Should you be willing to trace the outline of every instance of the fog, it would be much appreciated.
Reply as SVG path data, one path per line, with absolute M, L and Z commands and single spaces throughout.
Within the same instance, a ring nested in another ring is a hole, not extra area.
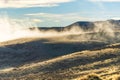
M 22 38 L 36 37 L 38 38 L 53 37 L 72 35 L 82 35 L 76 38 L 68 38 L 69 40 L 72 39 L 76 39 L 80 41 L 83 40 L 103 40 L 101 41 L 112 40 L 112 42 L 114 38 L 119 36 L 116 36 L 112 26 L 113 26 L 113 25 L 106 21 L 107 22 L 95 22 L 94 25 L 95 23 L 95 28 L 91 31 L 84 31 L 84 30 L 79 27 L 81 26 L 74 26 L 70 29 L 67 29 L 67 28 L 62 31 L 58 32 L 59 31 L 53 30 L 43 31 L 38 29 L 36 24 L 27 19 L 23 21 L 19 22 L 15 20 L 10 18 L 7 16 L 1 16 L 0 19 L 0 42 L 2 42 L 15 39 Z M 32 30 L 28 28 L 32 28 L 30 27 L 36 27 L 36 28 Z M 91 36 L 90 34 L 91 32 Z
M 1 16 L 0 19 L 0 42 L 11 40 L 20 38 L 33 37 L 40 37 L 38 38 L 48 37 L 61 36 L 63 35 L 81 33 L 80 29 L 72 28 L 71 30 L 67 31 L 67 30 L 62 32 L 58 32 L 54 30 L 42 31 L 41 32 L 38 28 L 37 30 L 37 25 L 33 22 L 31 22 L 31 21 L 27 19 L 23 21 L 19 22 L 15 20 L 10 18 L 7 16 Z M 28 28 L 32 28 L 35 27 L 35 28 L 36 29 L 32 30 Z

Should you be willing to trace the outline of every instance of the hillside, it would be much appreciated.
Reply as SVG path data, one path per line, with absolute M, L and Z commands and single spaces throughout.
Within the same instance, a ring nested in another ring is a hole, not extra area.
M 12 67 L 25 64 L 28 63 L 34 62 L 47 60 L 50 59 L 67 54 L 84 50 L 88 50 L 98 47 L 102 47 L 106 45 L 107 44 L 109 43 L 105 43 L 97 41 L 85 41 L 79 42 L 81 41 L 67 40 L 66 41 L 63 39 L 62 41 L 62 38 L 64 38 L 66 37 L 56 37 L 58 40 L 57 40 L 54 38 L 25 38 L 9 41 L 1 43 L 0 52 L 0 60 L 1 64 L 0 68 L 8 67 L 6 66 Z M 61 41 L 59 41 L 59 39 L 57 38 L 61 38 Z
M 98 49 L 96 49 L 92 48 L 91 50 L 79 51 L 80 50 L 72 52 L 67 52 L 70 54 L 64 54 L 64 56 L 61 55 L 61 56 L 55 58 L 49 59 L 43 61 L 39 61 L 30 63 L 27 63 L 23 65 L 8 67 L 10 68 L 0 70 L 0 74 L 1 78 L 6 79 L 8 79 L 13 80 L 14 78 L 18 80 L 20 79 L 23 80 L 25 79 L 30 80 L 38 79 L 41 80 L 64 80 L 77 79 L 82 77 L 91 73 L 95 73 L 97 74 L 106 80 L 107 79 L 111 77 L 111 76 L 118 75 L 120 74 L 120 66 L 119 68 L 120 62 L 120 49 L 119 51 L 120 46 L 118 42 L 117 44 L 108 45 L 105 47 Z M 14 57 L 20 60 L 19 57 L 23 58 L 27 58 L 31 59 L 28 56 L 22 57 L 19 55 L 18 57 Z M 75 48 L 70 48 L 68 47 L 69 51 L 70 50 Z M 96 47 L 99 46 L 99 45 L 94 46 Z M 34 55 L 36 55 L 35 52 Z M 50 53 L 49 56 L 51 56 Z M 62 49 L 61 52 L 63 51 Z M 13 59 L 8 59 L 11 60 Z M 94 42 L 93 44 L 95 44 Z M 73 45 L 72 47 L 74 47 Z M 67 49 L 66 47 L 65 49 Z M 38 59 L 40 59 L 39 57 Z M 54 52 L 55 54 L 55 51 Z
M 37 35 L 20 38 L 17 39 L 0 42 L 0 80 L 87 80 L 85 79 L 81 79 L 92 73 L 97 75 L 103 79 L 100 80 L 115 80 L 115 76 L 120 76 L 120 66 L 119 68 L 120 62 L 120 33 L 119 29 L 120 21 L 114 20 L 107 20 L 107 21 L 85 22 L 77 22 L 65 27 L 41 28 L 39 31 L 39 28 L 29 28 L 27 31 L 31 33 L 35 29 L 37 29 Z

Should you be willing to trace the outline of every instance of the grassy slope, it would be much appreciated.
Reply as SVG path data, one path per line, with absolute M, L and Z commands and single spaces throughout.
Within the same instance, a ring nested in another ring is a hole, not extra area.
M 120 73 L 120 66 L 119 68 L 120 62 L 120 43 L 112 44 L 111 45 L 108 43 L 103 41 L 103 42 L 94 39 L 90 41 L 80 41 L 82 35 L 73 35 L 69 36 L 65 36 L 50 38 L 41 39 L 37 38 L 26 38 L 0 43 L 0 78 L 9 80 L 9 79 L 13 80 L 15 78 L 24 80 L 25 79 L 32 80 L 36 79 L 43 80 L 50 80 L 48 79 L 55 80 L 65 80 L 76 79 L 92 73 L 94 73 L 98 74 L 103 78 L 107 78 L 111 76 L 112 75 L 119 75 Z
M 36 38 L 38 39 L 33 38 L 27 39 L 23 38 L 25 39 L 20 39 L 6 42 L 2 43 L 1 42 L 0 53 L 0 66 L 1 64 L 0 68 L 2 69 L 8 67 L 15 67 L 23 65 L 28 63 L 39 62 L 50 59 L 64 55 L 74 53 L 72 52 L 76 52 L 84 50 L 89 50 L 94 48 L 101 47 L 105 46 L 107 43 L 100 42 L 96 41 L 85 41 L 81 42 L 71 41 L 65 42 L 67 41 L 57 41 L 57 42 L 52 39 L 40 39 Z M 59 40 L 61 39 L 55 38 Z
M 31 80 L 35 79 L 44 80 L 44 79 L 49 80 L 47 79 L 56 80 L 65 80 L 74 79 L 78 77 L 83 77 L 83 76 L 88 74 L 93 73 L 99 74 L 102 78 L 107 78 L 113 75 L 119 75 L 120 73 L 120 66 L 119 68 L 120 62 L 120 45 L 118 44 L 113 44 L 115 45 L 105 46 L 103 48 L 99 47 L 102 49 L 97 48 L 97 50 L 95 47 L 98 47 L 96 46 L 92 49 L 93 50 L 77 51 L 74 53 L 73 53 L 66 55 L 55 58 L 54 57 L 51 59 L 38 62 L 34 62 L 20 66 L 6 69 L 2 69 L 0 72 L 0 77 L 4 79 L 6 78 L 9 79 L 13 80 L 14 78 L 21 79 L 26 79 Z M 73 47 L 71 48 L 67 47 L 68 49 L 72 49 Z M 81 45 L 76 45 L 78 46 L 82 45 L 80 44 Z M 94 51 L 94 48 L 96 49 Z

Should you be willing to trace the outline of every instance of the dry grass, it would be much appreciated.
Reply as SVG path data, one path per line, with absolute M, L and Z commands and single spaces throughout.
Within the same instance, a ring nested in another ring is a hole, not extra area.
M 0 75 L 6 77 L 10 78 L 10 76 L 13 76 L 13 78 L 18 78 L 16 77 L 23 79 L 30 79 L 28 78 L 35 79 L 49 79 L 47 78 L 54 80 L 58 80 L 62 77 L 66 80 L 68 80 L 76 77 L 83 76 L 84 76 L 90 73 L 97 73 L 102 77 L 99 79 L 99 75 L 98 77 L 95 75 L 90 75 L 86 77 L 89 78 L 97 78 L 95 79 L 87 79 L 85 80 L 101 80 L 106 78 L 103 77 L 108 76 L 106 79 L 109 77 L 113 76 L 111 75 L 119 74 L 119 65 L 118 67 L 116 66 L 119 62 L 119 56 L 120 50 L 116 48 L 116 49 L 109 48 L 107 49 L 92 51 L 87 51 L 79 52 L 71 54 L 56 58 L 41 62 L 35 63 L 24 65 L 20 67 L 14 68 L 16 69 L 10 69 L 12 70 L 2 72 Z M 84 62 L 81 61 L 85 60 L 84 61 Z M 45 72 L 48 71 L 47 73 Z M 111 79 L 113 80 L 113 78 Z M 86 61 L 87 60 L 89 61 Z
M 93 73 L 93 74 L 88 75 L 81 78 L 81 76 L 79 79 L 79 77 L 73 80 L 120 80 L 120 75 L 111 75 L 110 77 L 104 78 L 103 78 L 98 75 Z
M 96 74 L 90 74 L 92 75 L 88 75 L 84 77 L 75 79 L 76 80 L 102 80 L 102 78 Z
M 120 80 L 120 75 L 117 74 L 117 75 L 110 76 L 109 80 Z
M 46 43 L 43 42 L 42 44 L 38 41 L 37 43 L 35 42 L 29 44 L 25 44 L 23 43 L 30 40 L 26 40 L 24 41 L 19 45 L 15 46 L 17 45 L 12 46 L 13 49 L 27 48 L 28 48 L 31 53 L 31 46 L 32 46 L 37 49 L 33 49 L 33 51 L 39 50 L 38 51 L 39 54 L 41 52 L 38 47 L 42 47 L 40 46 L 39 45 L 45 45 L 49 46 L 49 48 L 45 46 L 44 50 L 45 49 L 49 50 L 46 52 L 50 52 L 51 50 L 51 53 L 56 52 L 53 54 L 60 53 L 65 50 L 64 54 L 56 57 L 51 57 L 53 58 L 42 61 L 38 60 L 37 62 L 33 62 L 24 64 L 17 66 L 11 67 L 13 68 L 8 68 L 0 70 L 0 74 L 1 80 L 15 80 L 13 79 L 20 80 L 74 80 L 72 79 L 78 80 L 119 80 L 120 69 L 119 64 L 120 66 L 120 51 L 119 42 L 118 44 L 114 44 L 106 47 L 106 46 L 103 45 L 105 44 L 93 42 L 83 42 L 78 45 L 78 41 L 77 43 L 71 42 L 66 43 L 65 41 L 62 45 L 62 43 L 54 43 L 54 40 L 51 44 L 50 42 Z M 9 61 L 15 60 L 13 61 L 21 61 L 16 59 L 20 59 L 22 58 L 24 62 L 24 58 L 26 58 L 26 56 L 19 56 L 15 55 L 19 58 L 13 59 L 15 58 L 9 58 L 11 59 L 7 58 L 9 57 L 5 58 L 10 60 Z M 74 49 L 80 48 L 82 48 L 83 51 L 77 50 Z M 71 51 L 69 54 L 65 54 L 68 50 Z M 16 44 L 17 43 L 13 41 L 12 40 L 12 44 Z M 35 56 L 35 52 L 32 52 L 33 55 L 31 56 Z M 88 50 L 84 50 L 84 48 L 88 48 Z M 80 78 L 82 77 L 85 76 L 84 79 L 82 79 Z M 72 53 L 73 49 L 74 50 L 76 51 Z M 105 47 L 100 47 L 101 45 Z M 61 51 L 58 51 L 58 49 L 60 50 L 61 48 Z M 94 74 L 89 74 L 91 73 L 96 73 Z M 8 43 L 5 43 L 6 46 Z M 31 57 L 27 54 L 27 56 Z M 31 59 L 29 60 L 33 61 Z M 11 42 L 9 43 L 10 44 L 11 44 Z M 10 46 L 8 47 L 11 48 Z M 33 40 L 32 38 L 31 40 Z M 1 60 L 3 60 L 2 58 Z M 0 64 L 2 64 L 1 62 Z M 33 44 L 34 43 L 36 44 Z M 92 45 L 93 44 L 95 45 Z M 37 47 L 36 46 L 37 44 Z M 60 45 L 62 46 L 59 46 Z M 85 47 L 82 47 L 83 46 Z M 116 75 L 118 76 L 115 76 Z

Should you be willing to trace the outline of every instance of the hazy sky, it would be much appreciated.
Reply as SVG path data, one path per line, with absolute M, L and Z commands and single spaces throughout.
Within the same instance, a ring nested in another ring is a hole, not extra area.
M 120 19 L 120 0 L 0 0 L 0 15 L 7 15 L 11 18 L 19 21 L 27 19 L 36 23 L 38 26 L 43 27 L 60 26 L 65 26 L 77 21 L 94 21 L 99 20 L 116 19 Z

